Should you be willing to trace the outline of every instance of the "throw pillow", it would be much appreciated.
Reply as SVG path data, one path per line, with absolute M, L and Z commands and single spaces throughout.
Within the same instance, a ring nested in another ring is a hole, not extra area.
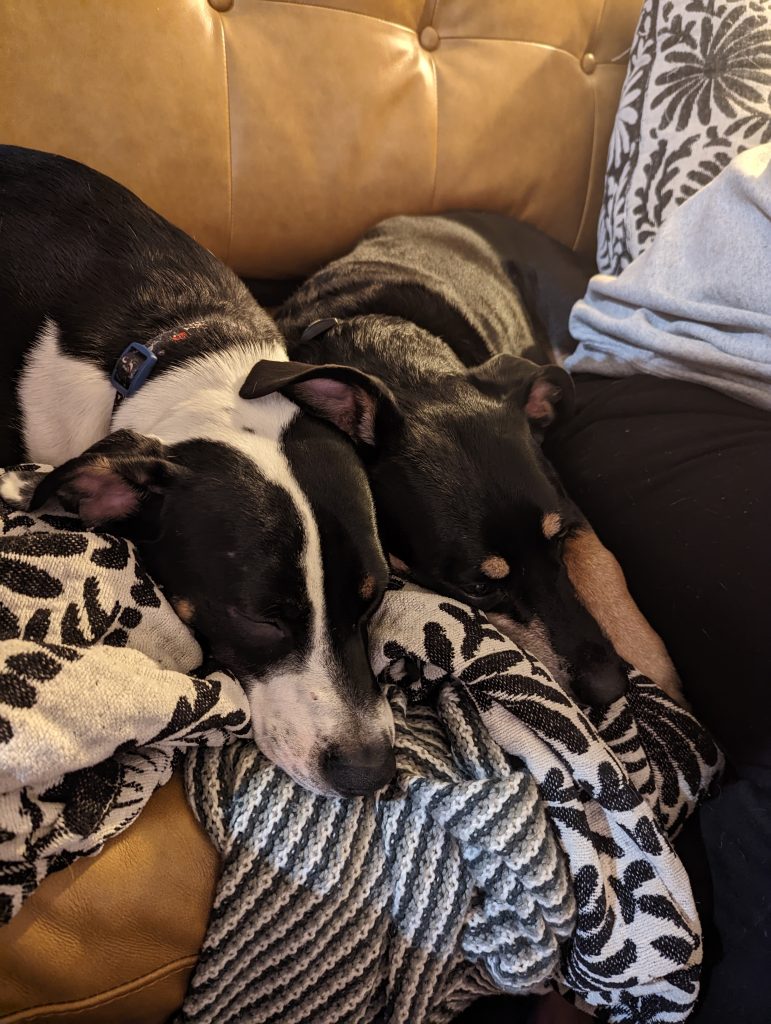
M 598 232 L 598 267 L 602 273 L 616 274 L 648 247 L 663 221 L 679 205 L 714 178 L 740 152 L 771 140 L 771 0 L 644 0 L 610 144 L 603 205 Z

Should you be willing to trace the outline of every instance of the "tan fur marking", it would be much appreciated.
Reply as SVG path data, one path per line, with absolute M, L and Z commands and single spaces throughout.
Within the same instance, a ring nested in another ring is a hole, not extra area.
M 502 579 L 509 575 L 510 571 L 510 567 L 506 560 L 499 556 L 495 555 L 489 555 L 482 563 L 480 568 L 483 573 L 490 578 L 497 580 Z
M 501 632 L 517 643 L 539 660 L 558 684 L 569 693 L 569 673 L 564 662 L 554 650 L 543 622 L 535 615 L 527 625 L 518 623 L 507 615 L 490 611 L 486 614 L 491 623 Z
M 629 593 L 621 566 L 609 550 L 604 547 L 592 529 L 587 524 L 566 538 L 563 558 L 569 577 L 582 603 L 598 624 L 619 655 L 658 685 L 681 705 L 687 706 L 678 675 L 662 641 L 639 610 Z
M 171 602 L 179 618 L 184 622 L 189 624 L 193 619 L 195 615 L 195 607 L 188 599 L 182 598 L 175 599 Z
M 405 574 L 409 573 L 409 568 L 406 563 L 397 557 L 391 554 L 388 555 L 389 564 L 394 571 L 401 574 Z
M 366 574 L 361 581 L 359 588 L 359 593 L 362 598 L 366 600 L 372 598 L 375 592 L 376 583 L 374 578 L 371 574 Z
M 542 530 L 545 538 L 550 540 L 558 535 L 562 528 L 562 521 L 558 512 L 548 512 L 542 516 Z

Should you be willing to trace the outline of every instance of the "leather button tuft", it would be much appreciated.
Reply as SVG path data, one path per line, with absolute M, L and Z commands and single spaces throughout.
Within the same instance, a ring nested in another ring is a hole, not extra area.
M 438 48 L 440 41 L 440 37 L 437 31 L 434 27 L 429 25 L 422 29 L 419 36 L 419 41 L 422 47 L 428 51 L 432 51 Z
M 582 70 L 588 75 L 592 74 L 595 70 L 597 65 L 597 60 L 594 54 L 589 51 L 582 56 L 580 63 Z
M 231 9 L 234 4 L 234 0 L 208 0 L 209 5 L 214 9 L 220 12 L 225 12 Z

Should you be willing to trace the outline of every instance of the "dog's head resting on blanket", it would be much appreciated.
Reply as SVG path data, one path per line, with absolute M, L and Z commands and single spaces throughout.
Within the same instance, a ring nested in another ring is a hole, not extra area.
M 511 354 L 497 354 L 478 367 L 465 368 L 440 338 L 402 318 L 365 314 L 332 324 L 308 346 L 308 355 L 340 361 L 339 373 L 357 374 L 358 418 L 337 423 L 360 442 L 368 469 L 383 542 L 397 571 L 408 571 L 416 581 L 486 611 L 500 629 L 541 659 L 558 681 L 588 703 L 609 703 L 626 690 L 627 676 L 618 655 L 576 595 L 562 556 L 562 541 L 584 521 L 565 494 L 541 450 L 539 434 L 572 403 L 572 381 L 558 366 L 541 366 Z M 300 361 L 274 365 L 279 389 L 309 410 L 324 413 L 323 396 L 307 390 L 306 382 L 316 369 Z
M 394 770 L 392 714 L 369 666 L 365 628 L 387 585 L 388 569 L 375 529 L 373 505 L 365 473 L 347 440 L 331 426 L 306 416 L 279 395 L 257 402 L 241 401 L 244 438 L 272 450 L 272 460 L 248 458 L 243 445 L 198 438 L 171 444 L 127 430 L 115 432 L 40 480 L 29 505 L 36 509 L 54 495 L 87 523 L 134 540 L 143 560 L 180 615 L 196 631 L 205 649 L 240 679 L 249 695 L 255 739 L 262 751 L 308 789 L 351 797 L 372 792 L 389 782 Z M 259 420 L 276 422 L 276 409 L 259 408 L 265 404 L 286 407 L 278 445 L 271 446 Z

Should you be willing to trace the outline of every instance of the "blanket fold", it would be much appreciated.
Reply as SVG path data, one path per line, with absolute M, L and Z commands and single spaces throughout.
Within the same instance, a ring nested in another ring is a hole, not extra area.
M 179 1021 L 218 1024 L 241 1020 L 295 1024 L 447 1021 L 482 992 L 534 992 L 549 982 L 577 994 L 606 1021 L 685 1021 L 696 999 L 702 951 L 700 926 L 686 874 L 669 841 L 717 776 L 723 764 L 720 753 L 689 713 L 632 670 L 629 694 L 604 711 L 582 712 L 539 663 L 500 634 L 478 612 L 396 580 L 370 626 L 370 659 L 390 693 L 396 724 L 397 780 L 377 800 L 331 801 L 301 791 L 250 747 L 199 751 L 187 761 L 187 785 L 195 811 L 220 845 L 225 864 L 207 936 Z M 349 828 L 356 831 L 357 843 L 338 845 Z
M 767 285 L 771 270 L 771 142 L 741 153 L 712 181 L 670 214 L 650 246 L 616 277 L 602 274 L 591 279 L 585 298 L 574 305 L 569 329 L 579 345 L 564 364 L 572 372 L 586 372 L 615 377 L 643 373 L 699 383 L 761 408 L 771 408 L 771 291 Z
M 57 510 L 34 514 L 5 509 L 0 519 L 0 911 L 8 920 L 46 874 L 99 849 L 106 839 L 129 825 L 182 757 L 191 805 L 223 855 L 223 869 L 204 946 L 180 1019 L 187 1022 L 421 1022 L 448 1021 L 478 995 L 500 991 L 523 993 L 553 985 L 574 992 L 610 1021 L 680 1021 L 686 1018 L 697 996 L 702 937 L 687 879 L 669 841 L 721 771 L 721 755 L 692 716 L 632 670 L 629 694 L 606 710 L 583 711 L 560 689 L 537 661 L 495 630 L 481 614 L 396 579 L 370 626 L 370 660 L 388 692 L 396 723 L 397 779 L 377 799 L 331 800 L 303 791 L 251 743 L 244 692 L 226 672 L 200 667 L 201 652 L 192 635 L 140 567 L 130 543 L 86 530 L 75 518 Z
M 132 823 L 157 787 L 167 782 L 181 750 L 202 744 L 219 744 L 250 733 L 248 705 L 240 686 L 226 673 L 215 669 L 199 678 L 192 674 L 202 663 L 199 645 L 136 560 L 133 547 L 124 540 L 87 531 L 77 518 L 58 510 L 33 515 L 3 507 L 0 513 L 0 923 L 11 918 L 48 872 L 62 868 L 78 856 L 96 853 L 108 839 Z

